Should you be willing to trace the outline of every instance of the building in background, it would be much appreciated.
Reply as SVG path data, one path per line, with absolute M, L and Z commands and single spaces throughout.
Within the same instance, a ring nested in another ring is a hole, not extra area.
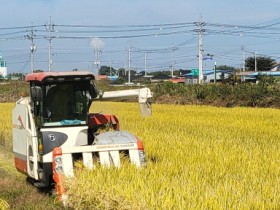
M 232 76 L 233 72 L 232 70 L 203 70 L 203 82 L 206 83 L 214 83 L 215 79 L 218 82 L 220 82 L 225 79 L 228 79 L 231 74 Z M 192 69 L 191 72 L 183 75 L 186 79 L 186 83 L 189 84 L 197 84 L 198 82 L 198 69 Z
M 0 78 L 6 78 L 7 76 L 7 69 L 6 62 L 0 54 Z

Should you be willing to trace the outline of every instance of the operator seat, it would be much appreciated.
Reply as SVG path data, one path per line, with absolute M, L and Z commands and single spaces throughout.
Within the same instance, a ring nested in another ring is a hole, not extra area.
M 75 93 L 72 85 L 68 85 L 62 84 L 64 85 L 57 85 L 50 88 L 47 94 L 47 114 L 50 119 L 51 117 L 51 121 L 59 121 L 63 120 L 70 119 L 74 112 L 73 108 L 74 106 L 74 93 Z

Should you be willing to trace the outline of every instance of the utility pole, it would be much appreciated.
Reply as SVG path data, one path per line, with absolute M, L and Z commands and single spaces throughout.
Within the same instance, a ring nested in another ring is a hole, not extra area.
M 32 25 L 31 30 L 31 34 L 26 36 L 29 40 L 31 40 L 30 55 L 30 72 L 33 73 L 34 71 L 34 54 L 36 50 L 36 45 L 34 43 L 34 30 Z
M 145 59 L 145 75 L 144 75 L 146 78 L 147 74 L 147 55 L 146 51 L 144 55 Z
M 241 48 L 243 52 L 243 63 L 242 61 L 243 65 L 243 72 L 245 72 L 245 48 L 243 45 Z
M 112 62 L 110 62 L 110 76 L 112 76 Z
M 203 32 L 205 32 L 205 29 L 203 29 L 203 26 L 206 24 L 200 20 L 200 22 L 196 22 L 195 24 L 200 28 L 195 30 L 197 33 L 198 31 L 198 52 L 199 68 L 199 73 L 198 82 L 200 85 L 203 81 Z
M 95 51 L 96 61 L 94 63 L 96 64 L 96 68 L 97 76 L 99 76 L 99 71 L 100 57 L 101 49 L 100 51 L 99 46 L 97 46 L 97 49 Z
M 125 68 L 124 75 L 125 76 L 127 75 L 127 71 L 126 73 L 127 67 L 127 61 L 128 63 L 127 58 L 124 63 Z
M 171 50 L 171 67 L 170 65 L 171 72 L 171 76 L 173 79 L 174 75 L 173 73 L 174 71 L 174 51 L 179 49 L 179 48 L 174 46 Z
M 47 31 L 48 29 L 49 34 L 47 38 L 48 42 L 49 42 L 48 49 L 48 71 L 51 72 L 52 70 L 52 47 L 51 43 L 53 38 L 52 36 L 52 32 L 54 32 L 54 25 L 52 21 L 51 20 L 51 16 L 50 18 L 50 22 L 48 24 L 48 28 L 46 25 Z
M 255 71 L 257 71 L 257 54 L 256 50 L 254 54 L 255 60 Z
M 214 65 L 214 84 L 216 84 L 216 66 L 217 64 L 215 60 Z
M 128 56 L 128 84 L 130 84 L 130 78 L 131 74 L 130 76 L 131 61 L 131 48 L 129 45 Z

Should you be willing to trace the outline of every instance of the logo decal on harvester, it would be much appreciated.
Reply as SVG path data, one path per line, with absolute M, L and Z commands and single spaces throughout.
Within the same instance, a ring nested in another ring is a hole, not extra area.
M 25 129 L 25 127 L 23 123 L 23 121 L 20 115 L 18 116 L 18 120 L 20 123 L 20 129 L 23 129 L 21 128 Z
M 17 121 L 18 119 L 18 121 L 20 124 L 13 125 L 13 128 L 24 129 L 25 129 L 25 127 L 23 123 L 23 121 L 20 115 L 19 114 Z
M 50 141 L 55 141 L 56 139 L 54 134 L 48 134 L 48 137 Z

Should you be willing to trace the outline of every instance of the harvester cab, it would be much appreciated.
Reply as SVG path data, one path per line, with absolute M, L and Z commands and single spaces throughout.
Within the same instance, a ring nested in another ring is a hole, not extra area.
M 72 177 L 74 174 L 74 160 L 82 160 L 84 165 L 89 168 L 94 168 L 96 164 L 119 167 L 121 165 L 120 158 L 120 153 L 124 153 L 136 166 L 141 166 L 145 164 L 145 155 L 142 141 L 132 134 L 126 131 L 120 131 L 117 116 L 97 113 L 89 113 L 89 109 L 93 101 L 98 100 L 105 100 L 110 101 L 127 98 L 138 97 L 141 112 L 145 116 L 151 115 L 151 104 L 152 92 L 147 88 L 106 92 L 99 92 L 93 83 L 94 75 L 88 72 L 44 72 L 28 74 L 25 79 L 30 83 L 30 97 L 21 98 L 17 102 L 12 114 L 13 134 L 13 150 L 15 158 L 15 165 L 18 171 L 27 175 L 34 183 L 37 187 L 48 187 L 53 183 L 58 184 L 60 175 Z M 101 128 L 109 125 L 113 128 L 108 132 L 96 132 Z

